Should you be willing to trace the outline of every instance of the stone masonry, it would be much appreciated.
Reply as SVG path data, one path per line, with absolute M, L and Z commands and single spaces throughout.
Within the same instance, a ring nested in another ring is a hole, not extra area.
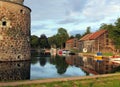
M 25 0 L 0 0 L 0 61 L 15 61 L 26 60 L 30 60 L 30 14 L 31 10 L 27 7 L 23 5 L 23 1 Z

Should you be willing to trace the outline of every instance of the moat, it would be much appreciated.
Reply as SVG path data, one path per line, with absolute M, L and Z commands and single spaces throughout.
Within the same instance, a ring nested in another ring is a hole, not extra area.
M 0 81 L 4 81 L 19 80 L 31 80 L 35 79 L 52 78 L 59 78 L 66 77 L 81 76 L 85 76 L 98 74 L 113 73 L 117 72 L 119 71 L 119 67 L 115 68 L 114 66 L 108 65 L 106 61 L 104 62 L 96 62 L 92 60 L 91 59 L 93 58 L 89 58 L 86 63 L 83 59 L 85 59 L 76 55 L 60 56 L 45 56 L 47 55 L 40 56 L 35 54 L 31 59 L 32 59 L 31 61 L 11 62 L 1 62 L 0 65 Z

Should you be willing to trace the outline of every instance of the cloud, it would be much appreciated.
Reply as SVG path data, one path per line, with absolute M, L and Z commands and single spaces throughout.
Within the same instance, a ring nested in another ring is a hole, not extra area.
M 57 23 L 60 24 L 66 24 L 75 23 L 79 22 L 79 19 L 71 18 L 67 18 L 62 20 L 61 20 Z
M 94 22 L 96 21 L 100 21 L 105 19 L 110 16 L 116 16 L 112 14 L 116 14 L 117 12 L 117 15 L 120 10 L 120 4 L 116 4 L 118 3 L 118 0 L 113 0 L 115 1 L 111 0 L 107 1 L 109 0 L 102 0 L 101 2 L 98 0 L 91 0 L 90 2 L 86 4 L 86 6 L 83 11 L 82 14 L 85 15 L 86 18 L 90 18 L 87 20 L 90 20 Z
M 84 10 L 85 6 L 86 5 L 88 0 L 67 0 L 68 2 L 66 4 L 66 15 L 69 16 L 77 16 L 78 15 Z
M 26 0 L 25 4 L 31 8 L 32 10 L 32 19 L 35 20 L 40 20 L 51 19 L 55 19 L 59 18 L 64 17 L 65 13 L 64 4 L 66 1 L 67 0 L 51 0 L 53 1 L 49 0 L 36 0 L 32 1 L 30 0 Z
M 32 17 L 31 22 L 32 22 L 31 26 L 32 30 L 32 34 L 40 35 L 41 34 L 52 35 L 56 34 L 58 28 L 62 27 L 66 29 L 69 33 L 73 34 L 85 31 L 85 30 L 87 26 L 91 26 L 92 28 L 92 30 L 97 30 L 102 23 L 108 23 L 106 24 L 113 23 L 114 23 L 116 19 L 120 16 L 120 0 L 83 0 L 25 0 L 25 5 L 26 5 L 32 9 Z

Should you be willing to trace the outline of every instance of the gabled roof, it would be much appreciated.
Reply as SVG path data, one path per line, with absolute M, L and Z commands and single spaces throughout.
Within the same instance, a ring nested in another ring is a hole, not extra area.
M 67 40 L 66 43 L 73 43 L 74 39 L 69 39 L 71 40 Z
M 96 39 L 108 30 L 101 30 L 99 31 L 98 31 L 92 34 L 89 39 L 92 40 Z
M 89 40 L 89 39 L 92 35 L 93 33 L 89 34 L 87 34 L 80 39 L 80 41 Z

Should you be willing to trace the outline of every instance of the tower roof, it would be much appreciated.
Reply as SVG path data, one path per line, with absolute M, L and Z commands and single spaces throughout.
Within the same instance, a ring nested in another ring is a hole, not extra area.
M 23 4 L 24 0 L 2 0 L 5 1 L 12 2 L 20 4 Z

